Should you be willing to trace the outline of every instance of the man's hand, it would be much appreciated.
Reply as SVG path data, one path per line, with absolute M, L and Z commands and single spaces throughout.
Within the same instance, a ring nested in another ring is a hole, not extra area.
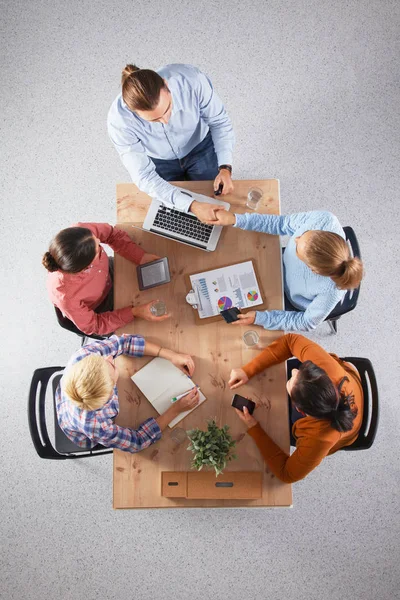
M 223 187 L 221 195 L 226 195 L 232 192 L 234 188 L 231 177 L 231 172 L 227 169 L 221 169 L 214 182 L 214 191 L 218 191 L 219 185 L 223 183 Z
M 201 222 L 210 224 L 211 225 L 215 224 L 216 218 L 215 211 L 221 208 L 221 206 L 216 204 L 208 203 L 204 203 L 196 201 L 193 201 L 190 207 L 190 210 Z
M 227 211 L 223 207 L 219 207 L 219 209 L 215 211 L 215 216 L 216 220 L 212 221 L 206 221 L 206 224 L 222 226 L 230 226 L 236 224 L 236 218 L 235 214 Z
M 199 393 L 197 388 L 193 388 L 190 392 L 175 402 L 174 406 L 177 410 L 178 414 L 185 411 L 190 410 L 198 405 L 200 397 Z
M 153 315 L 150 309 L 152 305 L 156 302 L 154 300 L 144 305 L 139 305 L 132 308 L 132 313 L 135 318 L 140 318 L 149 321 L 157 322 L 162 321 L 168 319 L 172 315 L 168 314 L 158 317 Z
M 238 320 L 230 324 L 233 325 L 250 325 L 254 324 L 256 316 L 256 311 L 249 311 L 249 312 L 242 314 L 237 314 Z
M 142 265 L 156 260 L 160 260 L 158 259 L 162 258 L 158 256 L 153 254 L 145 253 L 142 258 L 139 264 Z
M 235 408 L 235 410 L 239 418 L 244 422 L 248 429 L 258 424 L 258 422 L 249 412 L 246 406 L 243 407 L 243 412 Z
M 247 375 L 243 369 L 242 368 L 238 368 L 236 369 L 232 369 L 230 374 L 230 378 L 228 382 L 228 385 L 230 389 L 235 389 L 245 384 L 249 379 Z
M 170 361 L 178 368 L 187 375 L 192 376 L 194 372 L 195 367 L 194 362 L 191 356 L 189 355 L 177 353 L 174 352 L 170 357 Z

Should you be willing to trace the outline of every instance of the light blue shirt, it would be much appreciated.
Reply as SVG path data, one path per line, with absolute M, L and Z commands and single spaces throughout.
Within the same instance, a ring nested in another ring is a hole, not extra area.
M 345 234 L 337 218 L 329 212 L 321 211 L 313 211 L 283 216 L 254 214 L 236 215 L 236 227 L 270 234 L 291 236 L 284 253 L 283 261 L 284 269 L 284 286 L 286 295 L 294 306 L 305 312 L 283 311 L 285 310 L 257 311 L 256 315 L 255 324 L 260 325 L 269 330 L 303 331 L 313 331 L 330 313 L 336 305 L 344 298 L 345 290 L 339 290 L 330 277 L 322 276 L 315 273 L 297 256 L 295 238 L 310 230 L 320 230 L 336 233 L 345 239 Z
M 163 179 L 157 174 L 151 157 L 167 160 L 182 159 L 202 141 L 210 130 L 219 165 L 232 163 L 234 136 L 231 122 L 220 99 L 214 90 L 210 80 L 196 67 L 180 64 L 170 64 L 156 71 L 167 81 L 172 97 L 172 111 L 168 124 L 146 121 L 127 108 L 120 92 L 109 110 L 107 123 L 109 135 L 132 179 L 141 191 L 181 210 L 188 211 L 192 200 L 179 189 Z

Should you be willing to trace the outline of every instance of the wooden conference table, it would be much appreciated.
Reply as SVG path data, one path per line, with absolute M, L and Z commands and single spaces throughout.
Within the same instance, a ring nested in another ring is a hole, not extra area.
M 171 430 L 168 426 L 159 442 L 136 454 L 115 450 L 113 472 L 113 508 L 137 508 L 290 506 L 292 502 L 291 486 L 280 481 L 268 470 L 254 441 L 245 434 L 245 427 L 230 405 L 233 394 L 227 384 L 231 369 L 246 364 L 261 351 L 246 348 L 242 340 L 243 333 L 255 326 L 230 326 L 222 320 L 200 325 L 195 322 L 195 311 L 184 299 L 189 290 L 184 275 L 253 259 L 264 298 L 264 307 L 270 309 L 281 309 L 283 301 L 282 290 L 281 253 L 279 237 L 224 227 L 216 251 L 208 253 L 152 234 L 137 228 L 142 224 L 151 199 L 133 184 L 118 184 L 117 189 L 117 215 L 118 227 L 124 230 L 148 252 L 168 257 L 172 283 L 139 293 L 135 265 L 115 254 L 115 308 L 162 299 L 172 315 L 170 319 L 157 324 L 138 319 L 116 333 L 139 333 L 147 339 L 179 352 L 191 354 L 195 361 L 194 381 L 199 385 L 208 400 L 177 425 L 187 430 L 196 427 L 205 429 L 209 418 L 216 417 L 218 425 L 228 424 L 233 438 L 237 440 L 236 451 L 238 459 L 230 462 L 227 471 L 263 471 L 262 497 L 256 500 L 191 500 L 184 498 L 171 499 L 161 496 L 161 471 L 189 471 L 192 453 L 187 451 L 188 439 L 179 445 L 171 439 Z M 255 415 L 263 427 L 285 451 L 289 451 L 289 436 L 285 365 L 280 364 L 255 377 L 238 390 L 240 394 L 251 397 L 258 405 Z M 149 361 L 149 357 L 133 359 L 119 356 L 117 362 L 120 373 L 118 384 L 120 411 L 116 422 L 123 426 L 136 427 L 147 418 L 158 415 L 129 377 Z M 246 212 L 245 202 L 248 189 L 252 184 L 264 190 L 262 205 L 256 212 L 280 214 L 279 180 L 234 181 L 235 191 L 225 198 L 231 205 L 231 211 Z M 212 181 L 199 181 L 174 184 L 212 197 Z M 256 327 L 261 339 L 261 345 L 266 346 L 282 334 Z

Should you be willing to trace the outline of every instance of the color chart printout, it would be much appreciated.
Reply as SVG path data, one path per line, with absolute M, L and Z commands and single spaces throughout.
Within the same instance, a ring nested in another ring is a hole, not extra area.
M 246 262 L 201 273 L 190 276 L 190 280 L 198 302 L 198 306 L 199 316 L 201 319 L 217 315 L 223 310 L 233 307 L 241 309 L 258 306 L 263 303 L 252 261 Z

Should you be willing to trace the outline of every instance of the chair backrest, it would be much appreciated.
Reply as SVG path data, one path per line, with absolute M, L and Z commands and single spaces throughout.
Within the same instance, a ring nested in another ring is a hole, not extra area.
M 61 310 L 56 306 L 54 306 L 57 319 L 57 320 L 59 324 L 62 328 L 67 330 L 76 334 L 80 337 L 85 337 L 85 333 L 79 330 L 73 322 L 65 316 L 63 314 Z
M 28 419 L 30 432 L 33 443 L 38 455 L 42 458 L 60 460 L 68 458 L 56 451 L 51 442 L 47 430 L 45 409 L 46 393 L 48 382 L 55 373 L 63 371 L 64 367 L 57 367 L 48 367 L 35 370 L 32 379 L 29 393 L 28 404 Z
M 28 401 L 28 419 L 31 436 L 34 446 L 39 456 L 46 459 L 60 460 L 81 458 L 111 453 L 113 449 L 107 449 L 99 444 L 90 449 L 84 448 L 76 445 L 65 435 L 58 424 L 55 402 L 55 393 L 59 382 L 61 378 L 64 367 L 48 367 L 35 370 L 31 383 Z M 46 420 L 46 414 L 45 405 L 47 388 L 51 378 L 53 383 L 52 392 L 55 438 L 55 448 L 49 438 Z
M 57 319 L 58 322 L 61 327 L 77 335 L 82 338 L 89 337 L 96 340 L 103 340 L 108 338 L 112 334 L 101 336 L 103 335 L 91 334 L 86 334 L 79 329 L 68 317 L 64 316 L 61 310 L 56 306 L 54 306 Z
M 376 379 L 373 367 L 370 361 L 366 358 L 352 357 L 346 357 L 341 359 L 354 365 L 359 373 L 362 384 L 363 392 L 363 417 L 359 433 L 356 440 L 351 444 L 340 449 L 348 451 L 369 449 L 372 445 L 375 439 L 379 420 L 379 397 Z M 287 379 L 290 379 L 291 375 L 293 369 L 298 369 L 301 363 L 298 359 L 294 358 L 287 361 Z
M 296 358 L 292 358 L 288 360 L 286 364 L 287 379 L 288 381 L 291 377 L 293 369 L 299 369 L 300 364 L 301 366 L 301 361 L 300 361 Z
M 329 319 L 338 317 L 353 310 L 357 304 L 360 290 L 360 286 L 353 290 L 348 290 L 346 293 L 342 302 L 338 303 L 329 316 Z M 351 250 L 353 257 L 357 257 L 361 259 L 361 255 L 358 241 L 354 231 L 351 227 L 347 226 L 342 228 L 345 232 L 346 240 Z
M 342 315 L 349 312 L 355 308 L 357 304 L 360 290 L 360 286 L 353 290 L 348 290 L 344 296 L 343 301 L 339 302 L 329 315 L 325 320 L 335 319 L 338 318 Z M 347 226 L 342 228 L 345 232 L 346 240 L 351 250 L 353 256 L 361 259 L 361 254 L 357 238 L 354 231 L 351 227 Z M 285 311 L 292 311 L 299 312 L 299 309 L 293 306 L 285 293 L 284 297 L 285 307 Z M 282 258 L 284 254 L 285 248 L 282 248 Z
M 357 438 L 353 444 L 341 448 L 347 451 L 369 449 L 372 445 L 375 439 L 377 431 L 379 419 L 379 397 L 377 384 L 374 370 L 370 360 L 365 358 L 353 357 L 346 357 L 341 359 L 352 364 L 357 368 L 362 383 L 364 404 L 363 405 L 363 417 L 361 427 Z

